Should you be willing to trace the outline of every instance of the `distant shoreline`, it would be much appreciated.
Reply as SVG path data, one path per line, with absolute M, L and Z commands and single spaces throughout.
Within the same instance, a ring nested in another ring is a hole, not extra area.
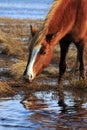
M 10 20 L 16 20 L 20 21 L 24 20 L 37 21 L 44 21 L 46 19 L 44 18 L 45 19 L 39 18 L 34 19 L 32 18 L 17 18 L 5 17 L 0 17 L 0 19 L 5 20 L 5 19 Z

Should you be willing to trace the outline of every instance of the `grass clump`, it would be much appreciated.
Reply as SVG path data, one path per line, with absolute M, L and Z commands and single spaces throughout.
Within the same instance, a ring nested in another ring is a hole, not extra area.
M 82 90 L 80 89 L 84 90 L 87 89 L 87 79 L 84 80 L 74 81 L 73 80 L 70 86 L 74 89 L 80 90 L 78 89 Z
M 14 95 L 16 92 L 9 86 L 7 82 L 4 82 L 0 81 L 0 97 L 5 96 Z
M 21 40 L 11 37 L 9 36 L 11 35 L 6 35 L 6 34 L 0 31 L 0 37 L 1 45 L 3 46 L 3 50 L 2 53 L 4 53 L 8 55 L 19 56 L 17 57 L 23 58 L 21 57 L 26 58 L 26 52 L 24 46 L 21 41 Z
M 4 33 L 0 30 L 0 43 L 2 43 L 6 42 L 6 37 Z
M 10 70 L 11 75 L 12 75 L 16 78 L 18 79 L 23 77 L 23 74 L 27 63 L 25 61 L 21 60 L 19 60 L 19 61 L 11 66 L 11 72 Z

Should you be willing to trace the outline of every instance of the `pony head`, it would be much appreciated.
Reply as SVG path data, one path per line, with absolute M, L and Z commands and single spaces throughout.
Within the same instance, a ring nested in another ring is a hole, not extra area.
M 24 78 L 29 80 L 30 83 L 33 79 L 35 79 L 36 76 L 42 72 L 43 68 L 44 68 L 50 63 L 52 55 L 53 49 L 52 45 L 51 44 L 52 36 L 51 34 L 47 35 L 41 33 L 43 32 L 37 30 L 37 29 L 32 26 L 30 26 L 31 31 L 31 35 L 32 37 L 30 42 L 29 51 L 29 55 L 27 64 L 24 74 Z

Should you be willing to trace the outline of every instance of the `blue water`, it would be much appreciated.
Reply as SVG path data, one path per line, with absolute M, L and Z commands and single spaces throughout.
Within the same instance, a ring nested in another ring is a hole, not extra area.
M 58 103 L 59 99 L 59 95 L 57 91 L 50 91 L 48 92 L 44 91 L 42 92 L 30 92 L 26 95 L 16 95 L 13 97 L 4 98 L 0 98 L 0 130 L 87 130 L 87 91 L 86 93 L 82 91 L 80 93 L 68 91 L 64 91 L 64 101 L 66 105 L 61 104 L 60 106 Z
M 37 19 L 44 19 L 47 14 L 47 13 L 51 7 L 53 2 L 53 0 L 0 0 L 0 17 L 4 17 L 17 18 L 22 18 L 20 19 L 24 18 Z

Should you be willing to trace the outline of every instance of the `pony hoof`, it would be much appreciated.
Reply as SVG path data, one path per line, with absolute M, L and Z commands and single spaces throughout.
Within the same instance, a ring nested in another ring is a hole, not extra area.
M 60 107 L 66 107 L 67 105 L 63 102 L 65 101 L 59 100 L 58 103 Z
M 59 85 L 63 83 L 63 78 L 58 78 L 58 83 Z

